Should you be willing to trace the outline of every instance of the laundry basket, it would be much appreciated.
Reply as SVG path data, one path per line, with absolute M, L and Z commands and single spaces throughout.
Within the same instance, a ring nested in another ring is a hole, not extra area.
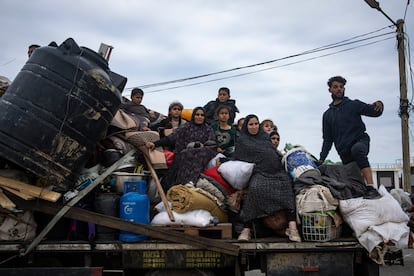
M 341 233 L 341 224 L 337 228 L 332 219 L 326 212 L 315 212 L 313 213 L 306 213 L 302 215 L 302 236 L 305 241 L 312 241 L 325 242 L 340 237 Z

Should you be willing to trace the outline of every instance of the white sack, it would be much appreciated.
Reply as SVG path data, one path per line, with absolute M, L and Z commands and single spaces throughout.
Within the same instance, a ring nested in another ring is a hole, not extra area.
M 187 225 L 191 226 L 204 227 L 211 223 L 213 217 L 208 210 L 197 209 L 199 210 L 194 210 L 183 213 L 179 213 L 172 211 L 175 220 L 173 223 L 170 219 L 167 212 L 163 211 L 154 216 L 150 224 L 157 225 Z
M 225 162 L 219 166 L 218 171 L 225 180 L 234 188 L 238 190 L 241 190 L 247 187 L 250 178 L 254 168 L 255 164 L 237 160 L 229 161 Z
M 216 164 L 216 160 L 220 158 L 225 158 L 226 156 L 224 154 L 220 153 L 219 152 L 216 156 L 211 159 L 207 165 L 206 169 L 209 169 L 217 166 Z
M 347 222 L 358 238 L 371 226 L 380 225 L 389 222 L 400 223 L 404 222 L 407 223 L 409 219 L 407 215 L 402 209 L 400 205 L 388 192 L 382 184 L 378 190 L 382 198 L 376 199 L 363 199 L 362 197 L 339 201 L 339 208 L 344 220 Z
M 373 251 L 375 247 L 385 241 L 392 241 L 397 248 L 407 248 L 408 244 L 409 228 L 405 222 L 397 223 L 389 222 L 380 225 L 376 225 L 371 227 L 365 232 L 360 236 L 359 241 L 369 252 Z

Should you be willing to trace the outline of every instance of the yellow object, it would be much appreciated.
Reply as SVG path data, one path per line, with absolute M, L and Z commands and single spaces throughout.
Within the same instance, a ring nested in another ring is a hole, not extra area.
M 188 121 L 192 121 L 191 120 L 193 109 L 183 109 L 181 113 L 181 118 L 182 118 Z

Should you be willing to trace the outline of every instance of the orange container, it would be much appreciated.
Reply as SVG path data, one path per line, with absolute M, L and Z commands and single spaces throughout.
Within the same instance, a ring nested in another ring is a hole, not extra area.
M 181 118 L 182 118 L 188 121 L 192 121 L 191 120 L 193 109 L 183 109 L 181 113 Z

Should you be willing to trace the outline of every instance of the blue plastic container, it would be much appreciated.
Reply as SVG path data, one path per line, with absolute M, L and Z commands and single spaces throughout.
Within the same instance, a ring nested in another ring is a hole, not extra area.
M 145 224 L 150 224 L 150 203 L 149 198 L 146 193 L 146 180 L 141 180 L 139 181 L 124 181 L 124 194 L 120 200 L 120 218 L 124 220 Z M 148 239 L 148 236 L 140 234 L 137 234 L 126 231 L 121 230 L 119 240 L 126 242 L 135 242 L 143 240 Z

